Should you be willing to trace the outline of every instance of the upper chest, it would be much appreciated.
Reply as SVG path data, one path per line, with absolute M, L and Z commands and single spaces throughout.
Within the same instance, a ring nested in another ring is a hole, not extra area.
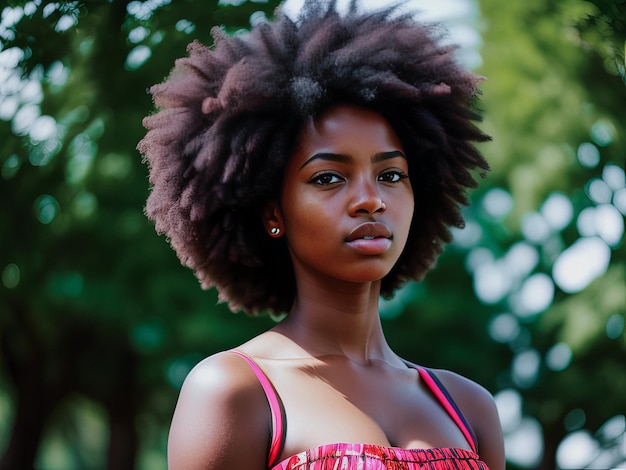
M 289 455 L 322 444 L 336 442 L 359 442 L 407 448 L 444 447 L 469 447 L 460 431 L 428 387 L 423 383 L 416 369 L 395 367 L 377 363 L 365 365 L 355 364 L 344 359 L 331 360 L 324 362 L 312 362 L 307 364 L 267 363 L 264 367 L 277 392 L 284 409 L 286 429 L 285 442 L 285 454 Z

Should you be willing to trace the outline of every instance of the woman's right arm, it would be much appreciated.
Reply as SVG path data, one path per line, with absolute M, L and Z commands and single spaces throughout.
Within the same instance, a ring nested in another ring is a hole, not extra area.
M 221 469 L 262 470 L 267 468 L 267 454 L 270 438 L 271 417 L 268 403 L 262 388 L 248 364 L 233 354 L 221 353 L 206 359 L 197 365 L 190 373 L 183 384 L 171 425 L 168 443 L 168 470 L 214 470 Z

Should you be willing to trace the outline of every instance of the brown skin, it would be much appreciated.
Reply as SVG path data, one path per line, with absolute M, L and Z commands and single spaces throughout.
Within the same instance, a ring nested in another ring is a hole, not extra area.
M 280 201 L 268 207 L 263 219 L 268 230 L 277 226 L 281 232 L 270 236 L 286 236 L 296 275 L 297 296 L 288 317 L 271 330 L 236 348 L 253 358 L 272 381 L 285 407 L 287 427 L 285 446 L 279 461 L 299 452 L 322 444 L 343 442 L 366 443 L 405 448 L 470 447 L 460 430 L 427 390 L 414 369 L 408 368 L 389 346 L 383 334 L 378 312 L 380 281 L 393 267 L 406 243 L 414 201 L 402 146 L 388 123 L 377 113 L 347 105 L 335 106 L 301 130 L 298 148 L 287 167 Z M 265 394 L 248 364 L 236 355 L 221 353 L 201 361 L 185 381 L 173 419 L 168 446 L 168 461 L 170 470 L 265 469 L 271 433 L 271 417 Z M 505 465 L 502 434 L 493 398 L 483 387 L 449 371 L 436 371 L 477 434 L 480 458 L 493 470 L 503 470 Z M 352 240 L 354 228 L 368 222 L 383 224 L 370 226 L 373 235 L 384 235 L 386 240 Z

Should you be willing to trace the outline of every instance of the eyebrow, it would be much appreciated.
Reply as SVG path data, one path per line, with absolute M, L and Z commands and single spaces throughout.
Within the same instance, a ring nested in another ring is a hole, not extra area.
M 347 155 L 328 152 L 321 152 L 315 154 L 310 158 L 299 168 L 300 170 L 310 163 L 316 160 L 320 160 L 343 163 L 349 162 L 351 158 Z M 377 163 L 382 161 L 399 157 L 406 159 L 406 157 L 404 153 L 398 150 L 393 150 L 395 151 L 379 152 L 373 155 L 371 159 L 372 163 Z

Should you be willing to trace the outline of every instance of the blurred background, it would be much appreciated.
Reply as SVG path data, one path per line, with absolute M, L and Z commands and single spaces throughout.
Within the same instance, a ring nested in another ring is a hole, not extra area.
M 181 383 L 193 365 L 205 356 L 236 345 L 272 325 L 271 318 L 250 318 L 229 312 L 212 291 L 204 292 L 142 213 L 148 190 L 147 171 L 134 147 L 143 134 L 141 118 L 153 110 L 146 88 L 163 80 L 193 38 L 209 44 L 211 27 L 221 25 L 233 33 L 272 16 L 277 1 L 116 0 L 28 1 L 7 0 L 0 9 L 0 469 L 165 469 L 167 430 Z M 626 127 L 626 2 L 618 0 L 437 0 L 409 5 L 422 10 L 422 18 L 446 23 L 450 41 L 460 43 L 459 60 L 488 79 L 482 83 L 483 128 L 494 140 L 482 147 L 493 170 L 472 198 L 473 203 L 465 212 L 467 223 L 423 283 L 408 285 L 380 309 L 390 343 L 401 356 L 424 365 L 455 370 L 483 384 L 495 395 L 504 428 L 509 469 L 626 468 L 626 272 L 624 243 Z

